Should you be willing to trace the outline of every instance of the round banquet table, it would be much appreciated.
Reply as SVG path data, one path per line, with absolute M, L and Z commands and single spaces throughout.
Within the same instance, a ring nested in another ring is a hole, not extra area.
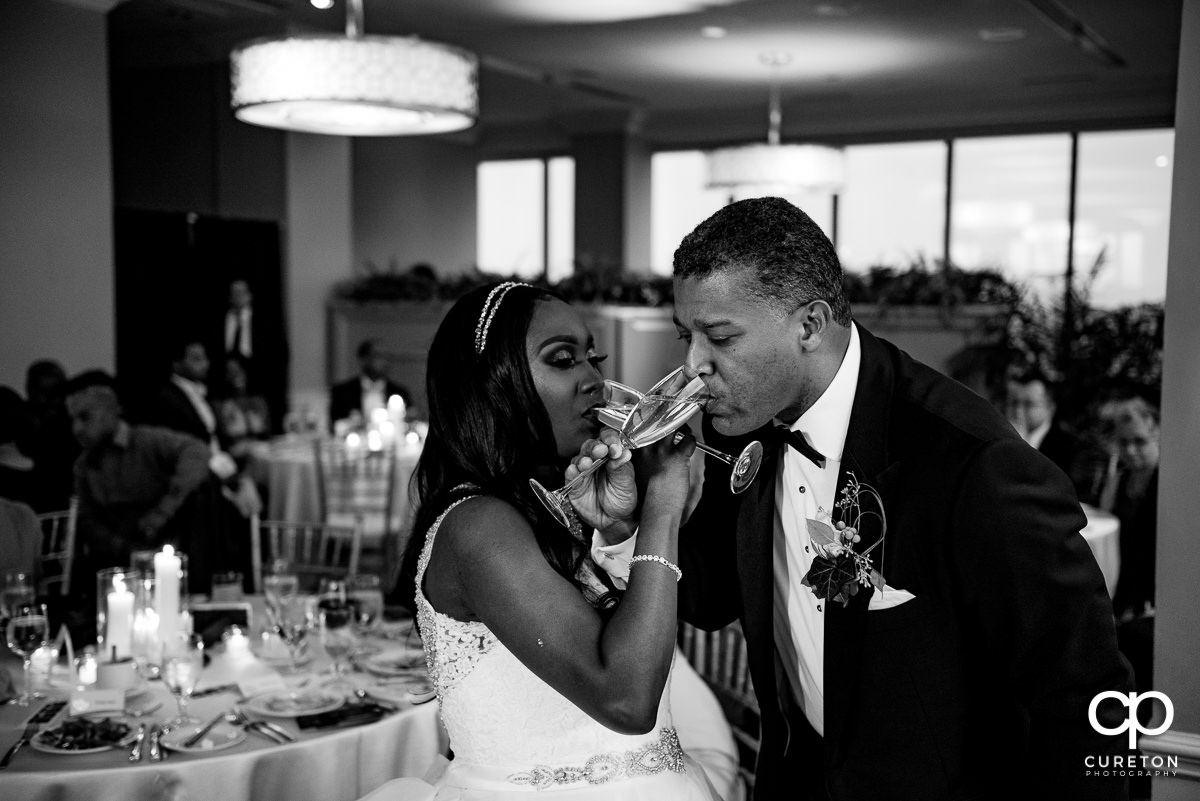
M 1083 508 L 1087 518 L 1087 526 L 1080 532 L 1091 549 L 1104 577 L 1107 589 L 1111 598 L 1115 592 L 1120 569 L 1119 522 L 1115 515 L 1085 504 Z
M 256 458 L 259 463 L 256 468 L 262 476 L 268 492 L 268 519 L 295 522 L 321 521 L 317 471 L 312 440 L 308 438 L 284 436 L 272 441 Z M 392 488 L 392 515 L 395 520 L 405 521 L 410 511 L 408 488 L 421 451 L 420 446 L 405 446 L 396 451 L 396 473 Z M 368 491 L 366 481 L 362 487 L 346 487 L 341 491 L 353 497 L 355 493 Z
M 396 777 L 423 775 L 448 748 L 448 738 L 440 722 L 436 701 L 416 705 L 401 701 L 399 711 L 370 724 L 341 729 L 301 730 L 293 718 L 267 717 L 298 737 L 298 742 L 279 745 L 248 731 L 246 739 L 233 747 L 207 754 L 169 752 L 164 761 L 129 763 L 127 747 L 92 754 L 64 755 L 44 753 L 26 745 L 0 775 L 0 796 L 6 801 L 178 801 L 213 799 L 219 801 L 352 801 Z M 39 701 L 29 708 L 0 705 L 0 751 L 6 750 L 19 736 L 25 719 L 47 701 Z M 149 682 L 145 691 L 128 702 L 138 708 L 161 700 L 164 705 L 148 719 L 162 722 L 175 715 L 175 700 L 159 682 Z M 235 690 L 193 699 L 189 711 L 203 721 L 240 701 Z M 226 683 L 232 675 L 215 658 L 202 675 L 199 688 Z M 313 673 L 324 669 L 329 663 L 314 642 Z M 312 679 L 313 672 L 286 677 L 290 685 Z M 356 673 L 350 678 L 369 687 L 369 678 Z M 20 669 L 9 654 L 4 667 Z

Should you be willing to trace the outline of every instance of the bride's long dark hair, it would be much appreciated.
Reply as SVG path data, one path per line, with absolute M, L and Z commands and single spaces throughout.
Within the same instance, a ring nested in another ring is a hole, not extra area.
M 536 390 L 528 362 L 526 339 L 536 303 L 558 298 L 546 289 L 520 285 L 507 290 L 487 329 L 485 351 L 480 355 L 475 352 L 476 333 L 485 302 L 495 283 L 472 290 L 457 301 L 440 324 L 429 351 L 426 378 L 429 431 L 415 473 L 417 504 L 413 530 L 392 599 L 414 608 L 416 565 L 429 529 L 439 515 L 458 498 L 481 493 L 513 504 L 530 523 L 542 552 L 554 570 L 579 587 L 576 576 L 589 546 L 552 520 L 528 487 L 531 477 L 550 487 L 562 485 L 562 468 L 549 416 Z

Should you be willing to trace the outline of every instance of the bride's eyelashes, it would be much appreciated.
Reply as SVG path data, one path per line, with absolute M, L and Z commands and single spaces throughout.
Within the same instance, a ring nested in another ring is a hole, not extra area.
M 566 370 L 572 369 L 581 361 L 572 349 L 564 347 L 557 349 L 550 353 L 546 359 L 546 363 L 555 368 Z M 599 354 L 594 351 L 589 350 L 582 358 L 598 370 L 600 366 L 609 356 Z

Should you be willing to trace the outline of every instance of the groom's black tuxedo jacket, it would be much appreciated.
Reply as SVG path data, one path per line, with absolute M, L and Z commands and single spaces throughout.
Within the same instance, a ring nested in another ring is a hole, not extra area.
M 1110 604 L 1101 572 L 1079 532 L 1086 521 L 1067 476 L 1017 436 L 1005 420 L 980 397 L 861 329 L 862 360 L 838 485 L 839 493 L 849 472 L 881 493 L 888 523 L 885 543 L 871 554 L 890 586 L 907 590 L 917 597 L 892 609 L 867 611 L 872 590 L 864 587 L 845 608 L 835 602 L 825 606 L 824 739 L 818 741 L 802 715 L 782 700 L 789 689 L 778 681 L 772 625 L 772 548 L 777 451 L 769 445 L 757 480 L 742 496 L 729 494 L 727 469 L 710 460 L 703 496 L 681 535 L 681 614 L 696 625 L 713 630 L 741 618 L 762 715 L 762 741 L 757 770 L 756 799 L 822 799 L 821 782 L 832 801 L 946 801 L 961 799 L 1123 799 L 1125 781 L 1084 776 L 1086 755 L 1122 752 L 1126 737 L 1099 736 L 1088 723 L 1088 703 L 1101 690 L 1132 690 L 1128 666 L 1118 654 Z M 707 441 L 735 454 L 747 439 L 770 440 L 765 429 L 739 439 L 721 437 L 705 422 Z M 878 538 L 878 527 L 864 524 L 860 549 Z M 789 771 L 781 770 L 786 750 L 807 742 L 814 747 L 788 756 Z M 1124 719 L 1118 706 L 1115 718 L 1100 718 L 1111 729 Z

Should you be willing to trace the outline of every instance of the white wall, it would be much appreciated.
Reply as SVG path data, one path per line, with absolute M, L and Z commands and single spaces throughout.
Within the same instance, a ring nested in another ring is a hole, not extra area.
M 41 0 L 5 0 L 0 3 L 0 382 L 23 390 L 25 368 L 35 359 L 46 357 L 62 360 L 69 373 L 92 367 L 115 369 L 115 348 L 111 170 L 108 95 L 107 43 L 104 13 Z
M 420 137 L 362 137 L 353 142 L 354 269 L 362 270 L 368 262 L 385 271 L 393 261 L 401 272 L 417 262 L 430 263 L 440 275 L 458 274 L 475 265 L 476 225 L 476 155 L 471 147 Z

